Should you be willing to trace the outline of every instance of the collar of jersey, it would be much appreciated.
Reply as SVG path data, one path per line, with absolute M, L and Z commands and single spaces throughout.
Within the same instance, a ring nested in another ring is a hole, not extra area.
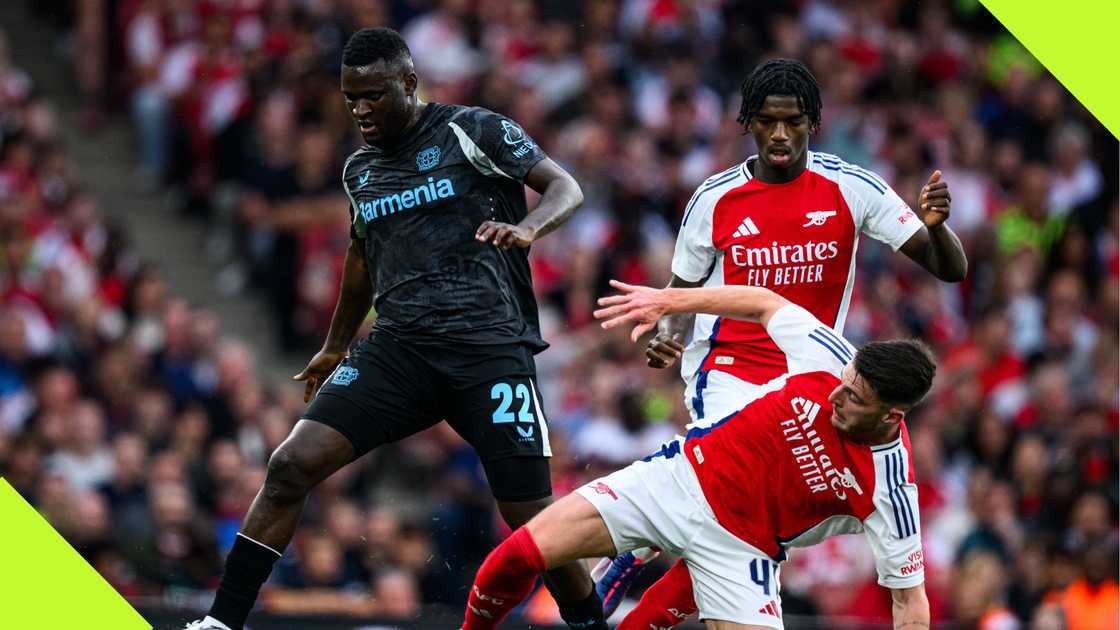
M 772 188 L 788 186 L 798 182 L 810 169 L 809 167 L 811 163 L 812 155 L 812 151 L 807 151 L 807 160 L 806 165 L 802 172 L 793 179 L 787 182 L 779 183 L 770 183 L 760 180 L 750 169 L 749 163 L 759 160 L 757 154 L 748 157 L 744 164 L 744 169 L 749 176 L 750 183 Z

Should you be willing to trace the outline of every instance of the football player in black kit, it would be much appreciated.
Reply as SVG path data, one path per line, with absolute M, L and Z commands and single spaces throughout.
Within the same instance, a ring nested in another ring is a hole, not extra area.
M 501 514 L 512 528 L 522 525 L 551 501 L 548 433 L 535 378 L 534 354 L 543 350 L 527 255 L 529 244 L 562 224 L 582 202 L 582 192 L 573 178 L 545 155 L 515 122 L 482 108 L 421 102 L 410 52 L 399 33 L 379 27 L 356 32 L 344 48 L 341 91 L 366 143 L 343 164 L 342 185 L 350 199 L 351 243 L 346 256 L 339 298 L 324 346 L 295 379 L 306 383 L 305 400 L 314 397 L 301 420 L 269 459 L 266 481 L 250 508 L 226 562 L 216 597 L 207 617 L 187 629 L 241 629 L 264 581 L 293 536 L 308 492 L 332 473 L 378 446 L 420 432 L 445 419 L 478 452 Z M 554 570 L 544 578 L 559 605 L 562 618 L 573 628 L 606 629 L 600 602 L 584 565 L 576 563 Z M 347 351 L 372 303 L 378 317 L 369 337 Z M 524 185 L 543 195 L 534 212 L 527 213 Z

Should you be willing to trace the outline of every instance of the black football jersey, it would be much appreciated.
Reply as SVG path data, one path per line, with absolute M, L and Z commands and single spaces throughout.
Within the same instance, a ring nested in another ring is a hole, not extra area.
M 482 108 L 429 103 L 418 121 L 392 150 L 365 146 L 352 153 L 343 166 L 343 186 L 351 201 L 351 237 L 362 241 L 370 272 L 377 315 L 375 329 L 412 342 L 486 345 L 525 342 L 538 351 L 547 347 L 541 337 L 526 248 L 504 251 L 475 239 L 476 230 L 488 219 L 517 225 L 527 214 L 523 180 L 532 167 L 547 156 L 514 121 Z

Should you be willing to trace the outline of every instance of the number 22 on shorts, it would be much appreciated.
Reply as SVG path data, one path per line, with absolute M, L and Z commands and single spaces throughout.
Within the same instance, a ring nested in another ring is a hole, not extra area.
M 516 421 L 520 423 L 534 424 L 536 420 L 532 410 L 532 396 L 528 387 L 523 383 L 518 383 L 515 389 L 509 382 L 499 382 L 492 386 L 490 395 L 491 399 L 500 401 L 498 406 L 493 413 L 492 418 L 494 424 L 512 423 Z M 532 438 L 534 430 L 532 426 L 525 427 L 517 426 L 517 431 L 522 438 Z M 520 408 L 516 414 L 510 410 L 515 397 L 520 401 Z

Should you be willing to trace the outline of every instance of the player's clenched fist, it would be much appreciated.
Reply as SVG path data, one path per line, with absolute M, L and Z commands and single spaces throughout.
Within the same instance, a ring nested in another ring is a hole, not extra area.
M 324 381 L 347 355 L 347 351 L 329 351 L 324 349 L 319 351 L 309 362 L 302 372 L 292 377 L 296 381 L 306 381 L 304 401 L 308 402 Z
M 535 234 L 528 228 L 496 221 L 485 221 L 476 232 L 475 239 L 481 242 L 489 242 L 498 247 L 505 250 L 515 247 L 527 248 L 533 242 Z
M 670 293 L 666 290 L 626 284 L 616 280 L 611 280 L 610 285 L 622 292 L 617 295 L 600 298 L 598 304 L 604 307 L 593 312 L 596 318 L 604 320 L 601 325 L 607 330 L 628 322 L 637 322 L 631 333 L 631 340 L 636 342 L 642 335 L 651 330 L 668 310 Z
M 941 180 L 942 174 L 939 169 L 932 173 L 927 183 L 922 189 L 919 198 L 919 210 L 920 216 L 927 227 L 934 227 L 942 224 L 949 218 L 950 212 L 951 197 L 947 183 Z

